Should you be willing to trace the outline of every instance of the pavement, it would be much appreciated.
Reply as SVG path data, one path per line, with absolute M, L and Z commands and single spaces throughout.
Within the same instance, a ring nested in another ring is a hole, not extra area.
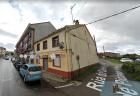
M 48 81 L 51 85 L 56 86 L 58 86 L 66 84 L 70 82 L 69 80 L 62 77 L 56 75 L 52 73 L 45 71 L 43 71 L 43 78 L 47 83 Z

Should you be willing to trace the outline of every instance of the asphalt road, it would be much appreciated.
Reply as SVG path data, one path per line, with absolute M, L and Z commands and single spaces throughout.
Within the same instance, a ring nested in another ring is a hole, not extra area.
M 96 73 L 92 73 L 92 74 L 83 79 L 81 84 L 77 86 L 73 85 L 74 86 L 63 87 L 59 89 L 67 94 L 71 94 L 71 96 L 140 96 L 140 89 L 139 91 L 140 86 L 140 82 L 136 81 L 131 81 L 127 79 L 121 69 L 121 65 L 119 64 L 115 65 L 110 63 L 111 62 L 103 62 L 103 63 L 101 67 Z M 114 84 L 118 84 L 118 86 L 119 90 L 117 90 L 114 92 L 113 93 L 113 88 Z
M 21 77 L 18 72 L 15 68 L 11 62 L 12 61 L 0 59 L 0 96 L 66 96 L 66 94 L 62 92 L 57 89 L 56 89 L 47 82 L 43 80 L 34 82 L 31 82 L 27 84 L 24 84 L 24 83 Z
M 80 82 L 77 82 L 73 84 L 67 84 L 60 86 L 53 86 L 47 82 L 43 80 L 34 82 L 31 82 L 27 84 L 24 84 L 24 83 L 18 72 L 13 65 L 10 60 L 4 60 L 0 59 L 0 96 L 140 96 L 140 89 L 139 91 L 140 86 L 140 82 L 132 81 L 128 80 L 120 69 L 120 65 L 114 66 L 113 66 L 107 62 L 104 63 L 99 70 L 95 73 L 93 73 L 85 78 Z M 113 86 L 114 82 L 120 85 L 120 87 L 119 91 L 116 91 L 114 95 L 113 90 Z

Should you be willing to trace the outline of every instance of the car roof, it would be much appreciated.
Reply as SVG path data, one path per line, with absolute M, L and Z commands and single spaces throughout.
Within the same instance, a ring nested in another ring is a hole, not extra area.
M 35 66 L 39 67 L 38 66 L 37 64 L 24 64 L 27 65 L 29 67 L 37 67 Z

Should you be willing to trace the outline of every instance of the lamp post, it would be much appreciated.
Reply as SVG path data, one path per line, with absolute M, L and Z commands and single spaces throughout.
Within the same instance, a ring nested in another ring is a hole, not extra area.
M 103 56 L 104 60 L 106 58 L 105 49 L 103 45 L 104 57 Z

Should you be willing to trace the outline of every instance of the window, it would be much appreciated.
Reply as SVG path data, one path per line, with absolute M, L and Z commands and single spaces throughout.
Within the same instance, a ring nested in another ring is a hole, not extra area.
M 26 66 L 27 65 L 23 66 L 23 69 L 27 70 L 29 68 Z
M 61 61 L 60 54 L 56 54 L 56 57 L 53 61 L 53 66 L 57 67 L 61 67 Z
M 37 44 L 37 51 L 40 51 L 40 44 Z
M 29 70 L 30 72 L 41 71 L 41 68 L 36 66 L 34 67 L 30 67 Z
M 43 41 L 43 49 L 47 49 L 47 40 L 45 41 Z
M 52 40 L 52 47 L 57 47 L 59 43 L 59 36 L 55 36 L 57 37 L 53 37 Z

